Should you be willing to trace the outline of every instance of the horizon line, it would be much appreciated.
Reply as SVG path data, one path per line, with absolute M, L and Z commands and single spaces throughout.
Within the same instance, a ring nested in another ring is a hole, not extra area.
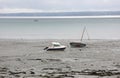
M 1 12 L 0 14 L 6 14 L 19 13 L 58 13 L 71 12 L 113 12 L 120 11 L 120 10 L 83 10 L 79 11 L 30 11 L 26 12 L 28 11 L 15 12 Z
M 17 19 L 26 18 L 24 19 L 31 18 L 120 18 L 120 15 L 100 15 L 96 16 L 0 16 L 0 18 L 19 18 Z

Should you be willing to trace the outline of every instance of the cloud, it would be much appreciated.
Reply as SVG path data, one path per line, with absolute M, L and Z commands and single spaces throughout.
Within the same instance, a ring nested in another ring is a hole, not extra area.
M 3 11 L 6 10 L 5 12 L 7 12 L 7 8 L 9 12 L 11 8 L 11 11 L 13 8 L 13 10 L 18 9 L 22 11 L 25 11 L 25 9 L 29 11 L 30 10 L 39 11 L 37 10 L 42 11 L 46 11 L 44 12 L 49 11 L 83 11 L 98 10 L 120 10 L 120 0 L 0 0 L 0 10 L 2 11 L 3 8 Z M 19 10 L 15 10 L 17 11 Z
M 13 9 L 9 8 L 3 8 L 5 9 L 0 9 L 0 13 L 17 13 L 30 12 L 43 12 L 42 10 L 32 9 L 28 9 L 22 8 L 18 9 L 20 8 L 11 8 Z

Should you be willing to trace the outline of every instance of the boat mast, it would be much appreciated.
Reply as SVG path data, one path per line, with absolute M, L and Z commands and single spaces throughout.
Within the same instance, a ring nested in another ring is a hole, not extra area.
M 81 38 L 81 42 L 82 41 L 84 33 L 86 29 L 86 27 L 84 27 Z

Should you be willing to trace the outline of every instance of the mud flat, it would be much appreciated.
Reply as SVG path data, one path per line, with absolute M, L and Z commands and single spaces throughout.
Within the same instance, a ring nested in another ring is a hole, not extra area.
M 120 54 L 120 40 L 92 40 L 86 41 L 88 40 L 82 41 L 88 45 L 84 48 L 72 48 L 69 46 L 69 42 L 74 40 L 8 40 L 1 39 L 0 42 L 0 78 L 120 78 L 120 58 L 119 60 Z M 64 51 L 43 51 L 44 47 L 49 46 L 50 43 L 54 41 L 56 41 L 67 46 L 67 49 Z

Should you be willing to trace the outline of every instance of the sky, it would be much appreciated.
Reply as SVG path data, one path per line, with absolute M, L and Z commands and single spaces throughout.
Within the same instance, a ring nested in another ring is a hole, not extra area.
M 0 13 L 7 13 L 22 12 L 59 12 L 74 11 L 116 11 L 120 10 L 120 0 L 0 0 Z

